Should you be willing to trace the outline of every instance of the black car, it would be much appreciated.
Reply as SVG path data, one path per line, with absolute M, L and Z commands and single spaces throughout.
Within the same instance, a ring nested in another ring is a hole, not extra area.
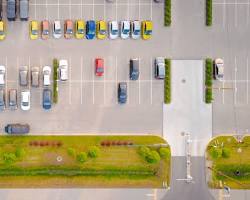
M 29 133 L 30 129 L 30 126 L 27 124 L 9 124 L 5 126 L 5 132 L 9 134 L 25 134 Z
M 47 110 L 51 109 L 52 103 L 52 91 L 49 89 L 44 89 L 43 92 L 43 107 L 46 111 Z
M 121 82 L 120 84 L 119 82 L 118 89 L 118 101 L 121 105 L 122 104 L 126 103 L 127 99 L 127 83 L 125 82 Z
M 133 80 L 138 80 L 139 76 L 139 59 L 137 58 L 135 59 L 130 59 L 130 79 Z

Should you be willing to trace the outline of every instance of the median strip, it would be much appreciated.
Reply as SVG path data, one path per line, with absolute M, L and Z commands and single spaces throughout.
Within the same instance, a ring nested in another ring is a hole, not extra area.
M 57 59 L 53 59 L 53 103 L 55 103 L 55 105 L 58 101 L 58 61 Z
M 164 103 L 166 104 L 170 104 L 171 102 L 171 60 L 169 59 L 165 59 L 165 73 L 164 88 Z
M 171 26 L 171 0 L 165 0 L 164 13 L 164 26 Z
M 206 0 L 206 26 L 212 26 L 212 0 Z
M 211 58 L 207 58 L 205 61 L 205 102 L 208 104 L 212 103 L 213 97 L 212 90 L 213 70 L 213 62 Z

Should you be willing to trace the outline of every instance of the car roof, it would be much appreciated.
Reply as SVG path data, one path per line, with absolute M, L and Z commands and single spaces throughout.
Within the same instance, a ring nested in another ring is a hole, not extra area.
M 0 30 L 3 30 L 4 29 L 4 25 L 3 21 L 0 21 Z
M 34 29 L 38 29 L 38 22 L 36 21 L 31 21 L 32 28 Z
M 151 21 L 145 21 L 146 26 L 148 30 L 152 30 L 152 27 L 153 25 Z
M 76 21 L 77 23 L 78 28 L 79 28 L 83 29 L 84 27 L 84 21 L 82 20 L 78 20 Z

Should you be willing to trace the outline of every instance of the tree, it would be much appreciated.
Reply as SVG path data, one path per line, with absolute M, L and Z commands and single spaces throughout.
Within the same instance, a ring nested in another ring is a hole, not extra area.
M 139 148 L 139 154 L 144 158 L 146 158 L 149 153 L 150 153 L 150 149 L 147 147 L 145 146 L 143 146 Z
M 88 152 L 88 156 L 92 158 L 95 158 L 99 156 L 100 150 L 97 146 L 94 146 L 90 147 L 90 148 Z
M 158 163 L 160 160 L 161 159 L 159 153 L 157 151 L 153 150 L 151 152 L 150 151 L 146 157 L 146 161 L 150 163 Z
M 216 147 L 212 147 L 209 152 L 210 156 L 214 159 L 217 159 L 221 157 L 222 155 L 222 150 L 220 148 Z
M 4 163 L 9 165 L 10 164 L 11 164 L 16 161 L 16 155 L 13 153 L 4 153 L 3 156 Z
M 225 147 L 222 149 L 222 157 L 225 158 L 229 158 L 231 153 L 230 149 Z
M 77 158 L 76 158 L 78 162 L 82 163 L 86 162 L 87 158 L 87 154 L 84 152 L 80 152 L 77 156 Z
M 22 148 L 17 148 L 15 152 L 16 159 L 17 158 L 22 158 L 25 154 L 26 153 L 24 149 Z
M 68 148 L 68 150 L 67 151 L 69 156 L 75 157 L 76 155 L 76 150 L 73 148 Z
M 161 157 L 162 158 L 170 158 L 171 155 L 170 148 L 162 147 L 159 149 L 159 153 Z

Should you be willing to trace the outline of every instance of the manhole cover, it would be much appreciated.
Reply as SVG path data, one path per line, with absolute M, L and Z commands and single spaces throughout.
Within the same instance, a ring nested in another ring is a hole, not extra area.
M 182 79 L 182 83 L 186 83 L 186 79 Z
M 56 160 L 59 162 L 61 162 L 63 160 L 62 157 L 63 156 L 57 156 Z

